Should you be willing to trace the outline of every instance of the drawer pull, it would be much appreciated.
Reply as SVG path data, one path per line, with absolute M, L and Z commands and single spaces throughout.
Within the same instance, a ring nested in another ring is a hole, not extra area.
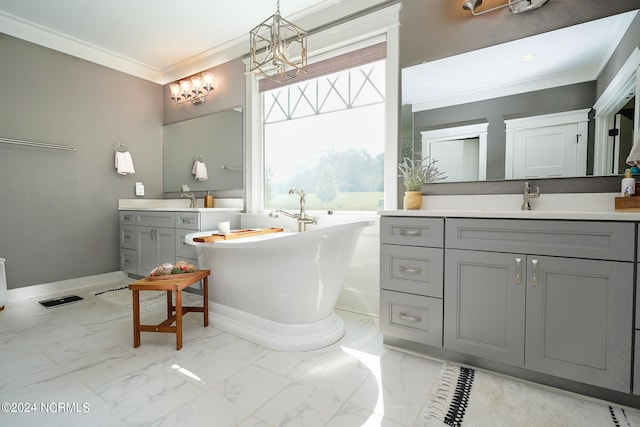
M 420 274 L 421 272 L 421 268 L 416 267 L 412 267 L 400 266 L 399 269 L 400 272 L 415 274 Z
M 127 221 L 131 221 L 132 220 L 132 216 L 130 215 L 124 215 L 123 218 L 123 220 Z
M 423 319 L 422 318 L 421 316 L 416 316 L 408 315 L 404 313 L 400 312 L 402 313 L 399 313 L 399 317 L 404 320 L 415 322 L 419 322 Z
M 181 223 L 184 224 L 192 224 L 193 222 L 194 221 L 190 218 L 181 218 Z
M 422 234 L 422 230 L 418 229 L 400 229 L 399 231 L 399 235 L 404 236 L 421 236 Z
M 538 285 L 537 272 L 537 267 L 538 261 L 537 259 L 533 259 L 531 260 L 533 268 L 532 277 L 532 285 Z
M 522 258 L 518 257 L 516 257 L 516 272 L 515 283 L 517 284 L 521 284 L 522 260 Z

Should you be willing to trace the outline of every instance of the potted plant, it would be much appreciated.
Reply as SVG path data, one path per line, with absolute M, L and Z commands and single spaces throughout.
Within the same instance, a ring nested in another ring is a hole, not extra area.
M 445 179 L 444 173 L 439 171 L 436 165 L 437 161 L 429 156 L 422 157 L 421 153 L 417 153 L 416 157 L 412 159 L 405 157 L 398 167 L 403 184 L 405 188 L 404 205 L 404 209 L 412 209 L 410 210 L 420 209 L 422 202 L 422 198 L 421 189 L 423 184 L 436 182 Z

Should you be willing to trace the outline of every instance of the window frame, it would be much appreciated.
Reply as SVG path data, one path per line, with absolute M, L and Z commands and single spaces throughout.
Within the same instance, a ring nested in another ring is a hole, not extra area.
M 384 155 L 384 210 L 395 210 L 398 205 L 398 185 L 397 174 L 398 152 L 399 80 L 399 15 L 400 5 L 396 4 L 310 35 L 309 44 L 317 52 L 316 56 L 308 59 L 309 64 L 384 41 L 387 43 L 387 56 L 385 64 L 385 119 L 386 125 Z M 245 187 L 245 211 L 249 213 L 265 213 L 264 198 L 264 151 L 262 129 L 262 100 L 257 77 L 249 72 L 247 67 L 246 82 L 246 99 L 245 138 L 247 150 L 244 161 Z M 248 60 L 244 61 L 248 68 Z

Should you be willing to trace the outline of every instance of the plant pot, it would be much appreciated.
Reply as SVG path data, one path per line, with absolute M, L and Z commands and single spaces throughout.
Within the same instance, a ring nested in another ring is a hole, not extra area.
M 417 210 L 421 208 L 422 202 L 422 196 L 421 191 L 405 191 L 404 196 L 403 205 L 405 210 Z

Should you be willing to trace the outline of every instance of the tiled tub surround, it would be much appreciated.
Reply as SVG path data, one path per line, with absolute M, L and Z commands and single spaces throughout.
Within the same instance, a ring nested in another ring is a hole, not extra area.
M 640 382 L 631 376 L 640 366 L 633 366 L 633 356 L 639 357 L 638 341 L 634 339 L 634 316 L 635 276 L 638 212 L 614 212 L 612 195 L 607 195 L 590 204 L 587 196 L 583 211 L 569 211 L 566 201 L 559 205 L 560 209 L 523 211 L 498 203 L 476 210 L 468 202 L 482 203 L 482 198 L 455 201 L 454 205 L 431 200 L 439 209 L 416 211 L 385 211 L 381 223 L 381 326 L 387 345 L 474 365 L 634 406 L 640 406 L 640 399 L 634 396 L 640 389 Z

